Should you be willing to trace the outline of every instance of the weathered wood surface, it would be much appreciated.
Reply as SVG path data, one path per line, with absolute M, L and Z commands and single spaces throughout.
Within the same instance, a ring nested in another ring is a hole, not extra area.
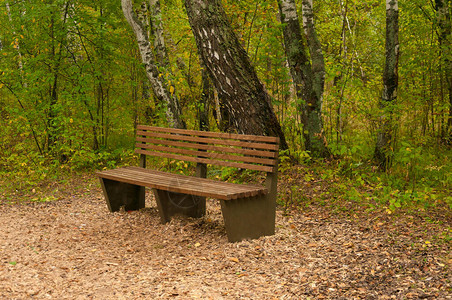
M 237 184 L 208 179 L 169 173 L 136 167 L 126 167 L 117 169 L 103 171 L 97 173 L 98 176 L 106 179 L 119 181 L 135 185 L 148 187 L 171 192 L 181 193 L 199 196 L 216 198 L 223 200 L 228 200 L 265 194 L 269 191 L 264 187 L 256 185 L 251 185 Z
M 279 138 L 275 137 L 246 135 L 200 131 L 168 128 L 164 128 L 142 125 L 137 125 L 137 134 L 136 153 L 186 161 L 223 166 L 248 169 L 267 172 L 274 172 L 278 154 L 279 146 Z

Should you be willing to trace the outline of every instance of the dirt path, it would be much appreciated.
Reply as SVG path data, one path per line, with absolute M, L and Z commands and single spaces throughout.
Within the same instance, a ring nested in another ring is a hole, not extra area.
M 161 225 L 152 199 L 147 199 L 147 208 L 138 212 L 109 213 L 99 190 L 95 189 L 83 195 L 72 196 L 68 199 L 46 203 L 14 205 L 6 204 L 0 205 L 0 299 L 227 299 L 452 299 L 450 239 L 436 238 L 444 235 L 445 225 L 430 224 L 425 227 L 428 232 L 420 232 L 415 220 L 408 218 L 398 224 L 377 217 L 366 220 L 348 220 L 319 213 L 300 213 L 285 217 L 278 211 L 276 236 L 237 243 L 227 243 L 219 205 L 215 200 L 208 203 L 208 216 L 202 220 L 176 219 L 165 225 Z

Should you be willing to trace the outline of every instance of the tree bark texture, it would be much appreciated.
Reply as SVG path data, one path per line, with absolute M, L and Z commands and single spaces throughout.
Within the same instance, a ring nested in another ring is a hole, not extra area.
M 199 126 L 199 130 L 205 131 L 209 131 L 209 108 L 214 96 L 213 93 L 213 88 L 210 81 L 209 76 L 205 68 L 202 71 L 202 93 L 199 105 L 198 112 Z
M 169 60 L 166 46 L 164 36 L 164 31 L 163 26 L 162 15 L 160 5 L 160 0 L 149 0 L 150 20 L 151 31 L 151 35 L 154 40 L 153 42 L 154 46 L 156 59 L 159 64 L 165 68 L 169 66 Z
M 383 76 L 383 91 L 380 106 L 382 113 L 380 120 L 379 129 L 377 135 L 377 139 L 375 151 L 375 159 L 381 170 L 387 170 L 391 163 L 392 157 L 392 145 L 391 145 L 394 129 L 392 115 L 397 99 L 398 77 L 398 68 L 399 50 L 398 33 L 399 29 L 398 24 L 398 0 L 386 0 L 386 27 L 385 64 Z
M 281 140 L 281 148 L 287 148 L 285 138 L 272 106 L 270 97 L 259 80 L 246 52 L 240 43 L 229 22 L 220 0 L 186 0 L 185 5 L 190 23 L 196 42 L 199 54 L 215 88 L 218 92 L 218 95 L 225 104 L 225 108 L 228 112 L 230 128 L 240 133 L 260 135 L 279 136 Z
M 449 99 L 449 115 L 447 125 L 447 137 L 451 143 L 452 141 L 452 61 L 451 57 L 452 49 L 451 42 L 452 38 L 451 34 L 452 26 L 450 16 L 451 5 L 452 1 L 450 0 L 435 0 L 435 8 L 437 17 L 438 31 L 438 37 L 441 54 L 441 63 L 446 81 L 447 91 Z
M 164 67 L 159 65 L 157 58 L 152 48 L 146 28 L 146 26 L 141 22 L 136 14 L 133 10 L 132 0 L 121 0 L 123 13 L 126 19 L 132 28 L 137 40 L 143 64 L 144 64 L 147 76 L 151 84 L 152 89 L 159 102 L 163 102 L 167 107 L 166 112 L 167 119 L 170 126 L 176 128 L 186 128 L 185 122 L 181 118 L 181 110 L 179 102 L 175 92 L 175 88 L 167 78 L 171 74 L 167 71 L 163 71 Z M 163 35 L 158 37 L 154 40 L 161 42 Z M 150 2 L 154 2 L 152 8 L 157 12 L 155 1 Z M 159 33 L 159 28 L 154 30 Z M 157 48 L 157 53 L 160 53 Z
M 283 30 L 285 49 L 290 71 L 295 87 L 302 119 L 305 148 L 310 151 L 313 156 L 322 157 L 328 157 L 330 153 L 327 147 L 323 129 L 322 112 L 321 114 L 325 72 L 324 61 L 321 46 L 316 33 L 313 19 L 312 0 L 303 0 L 303 21 L 309 47 L 311 54 L 312 66 L 308 56 L 306 43 L 301 30 L 295 0 L 279 0 L 278 3 L 281 23 L 284 25 Z

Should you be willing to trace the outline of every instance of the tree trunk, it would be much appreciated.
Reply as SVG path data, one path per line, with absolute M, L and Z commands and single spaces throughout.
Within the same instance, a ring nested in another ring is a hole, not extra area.
M 262 135 L 279 136 L 281 140 L 281 148 L 287 148 L 287 144 L 278 120 L 273 110 L 270 97 L 259 80 L 246 52 L 240 43 L 229 22 L 220 0 L 186 0 L 185 5 L 190 23 L 196 42 L 199 53 L 213 84 L 218 92 L 218 96 L 224 101 L 229 117 L 230 130 L 235 130 L 240 133 Z
M 169 62 L 167 50 L 165 42 L 162 17 L 160 5 L 160 0 L 149 0 L 150 19 L 151 35 L 154 39 L 153 41 L 156 59 L 160 66 L 167 68 L 169 66 Z
M 179 101 L 175 92 L 175 88 L 166 77 L 170 73 L 159 70 L 158 62 L 150 43 L 148 34 L 145 26 L 138 18 L 133 9 L 131 0 L 121 0 L 122 8 L 125 17 L 132 28 L 136 37 L 143 63 L 145 66 L 146 73 L 151 85 L 156 98 L 167 106 L 166 114 L 169 125 L 175 128 L 186 128 L 185 122 L 181 118 L 181 111 Z
M 202 74 L 202 93 L 199 105 L 198 112 L 199 126 L 199 130 L 205 131 L 209 131 L 209 108 L 214 96 L 213 93 L 213 88 L 210 82 L 209 77 L 204 67 Z
M 312 0 L 303 0 L 303 17 L 304 25 L 311 54 L 312 66 L 307 54 L 305 42 L 302 33 L 296 8 L 295 0 L 278 0 L 281 23 L 284 25 L 283 30 L 285 49 L 290 71 L 295 87 L 302 119 L 303 127 L 303 134 L 305 142 L 305 149 L 311 151 L 312 156 L 323 157 L 328 157 L 330 153 L 326 145 L 326 140 L 323 131 L 323 124 L 321 111 L 325 70 L 322 50 L 316 34 L 313 19 L 312 4 Z
M 450 57 L 450 53 L 452 53 L 451 40 L 451 26 L 452 26 L 450 18 L 451 0 L 435 0 L 435 8 L 437 16 L 438 28 L 438 38 L 440 49 L 441 63 L 445 78 L 446 78 L 446 83 L 447 91 L 449 99 L 449 115 L 447 125 L 447 129 L 445 133 L 445 138 L 452 142 L 452 60 Z
M 380 121 L 375 151 L 375 159 L 381 170 L 386 170 L 390 167 L 393 154 L 393 147 L 392 143 L 393 131 L 393 112 L 397 99 L 398 77 L 398 60 L 399 56 L 398 27 L 398 0 L 386 0 L 386 59 L 383 77 L 383 91 L 380 103 L 380 107 L 382 110 L 382 114 L 380 117 Z

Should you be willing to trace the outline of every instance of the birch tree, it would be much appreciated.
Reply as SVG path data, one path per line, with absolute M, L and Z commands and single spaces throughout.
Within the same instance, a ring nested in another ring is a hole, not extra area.
M 398 70 L 399 50 L 398 33 L 399 29 L 398 22 L 398 0 L 386 0 L 386 33 L 385 56 L 385 64 L 383 76 L 383 89 L 382 96 L 380 100 L 380 107 L 382 111 L 379 122 L 379 129 L 377 134 L 377 138 L 374 156 L 377 163 L 381 170 L 386 170 L 390 166 L 393 154 L 393 147 L 392 143 L 393 137 L 393 111 L 397 100 L 398 78 Z
M 136 38 L 143 63 L 154 94 L 158 101 L 167 105 L 166 115 L 169 125 L 175 128 L 186 128 L 185 122 L 181 118 L 181 110 L 178 97 L 175 91 L 175 87 L 171 81 L 171 73 L 166 63 L 166 50 L 163 37 L 163 30 L 160 12 L 160 5 L 158 0 L 151 0 L 150 5 L 152 16 L 150 19 L 152 23 L 155 35 L 154 43 L 155 53 L 151 46 L 150 39 L 145 25 L 134 11 L 133 8 L 132 0 L 121 0 L 122 8 L 124 16 L 132 28 Z
M 440 49 L 441 63 L 442 68 L 441 72 L 443 72 L 446 79 L 447 95 L 449 98 L 449 116 L 447 124 L 447 138 L 452 140 L 452 59 L 451 55 L 452 51 L 451 41 L 452 43 L 451 28 L 452 26 L 450 16 L 451 6 L 452 0 L 435 0 L 435 7 L 437 19 L 437 24 L 438 28 L 437 32 Z
M 279 0 L 278 3 L 281 23 L 284 25 L 283 30 L 285 49 L 291 75 L 295 86 L 298 104 L 303 125 L 303 132 L 305 148 L 311 152 L 313 156 L 323 157 L 327 157 L 330 153 L 326 145 L 326 140 L 323 133 L 322 108 L 322 101 L 324 86 L 325 67 L 323 55 L 320 43 L 317 36 L 313 19 L 312 0 L 302 0 L 303 14 L 303 25 L 312 63 L 310 61 L 305 40 L 301 30 L 295 0 Z
M 231 129 L 240 133 L 277 136 L 281 137 L 281 148 L 287 148 L 284 135 L 271 103 L 271 98 L 258 78 L 255 69 L 251 64 L 248 55 L 239 41 L 230 24 L 220 0 L 186 0 L 185 5 L 191 28 L 195 38 L 199 54 L 213 84 L 224 104 L 229 116 L 229 122 Z

